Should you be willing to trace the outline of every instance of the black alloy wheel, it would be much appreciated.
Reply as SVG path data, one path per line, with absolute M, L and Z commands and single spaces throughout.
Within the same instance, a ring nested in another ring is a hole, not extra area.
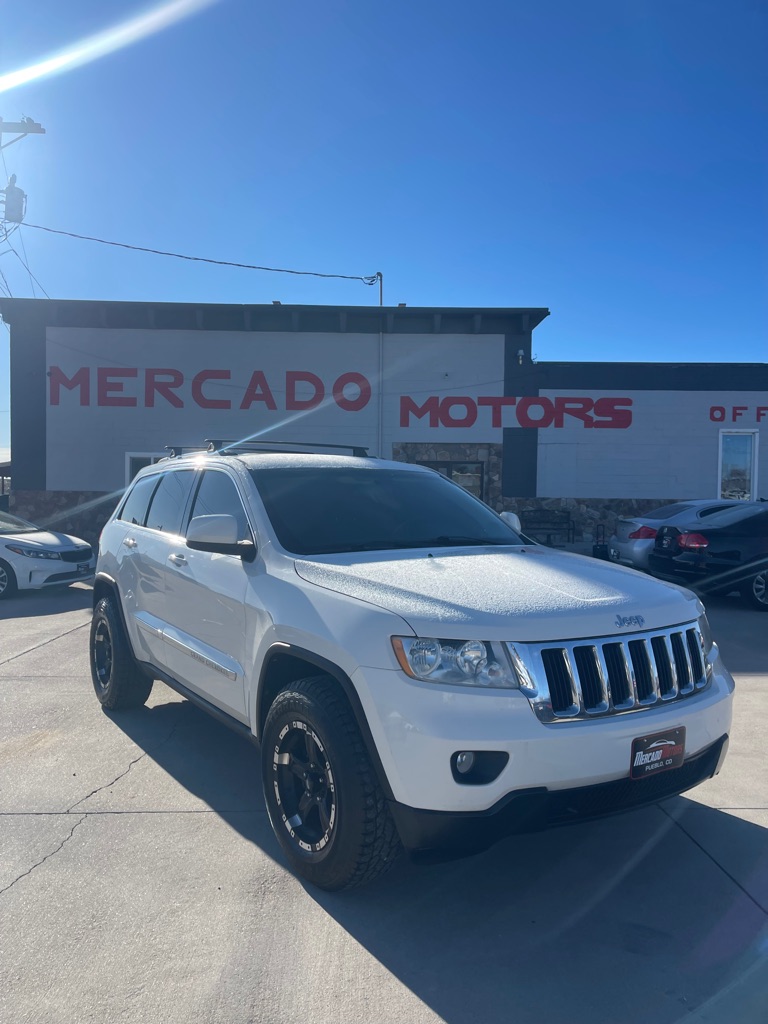
M 307 853 L 319 853 L 330 841 L 337 817 L 336 795 L 332 768 L 321 740 L 311 726 L 298 718 L 281 729 L 272 757 L 274 771 L 272 777 L 275 799 L 281 810 L 281 820 L 290 837 Z

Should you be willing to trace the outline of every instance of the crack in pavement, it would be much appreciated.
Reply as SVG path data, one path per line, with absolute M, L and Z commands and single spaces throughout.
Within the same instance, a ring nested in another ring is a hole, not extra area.
M 71 828 L 68 834 L 55 849 L 46 855 L 39 861 L 34 864 L 28 869 L 20 874 L 10 883 L 0 891 L 0 896 L 8 891 L 18 882 L 29 875 L 47 861 L 60 852 L 73 836 L 75 832 L 78 828 L 88 816 L 88 813 L 83 813 Z
M 8 664 L 17 659 L 34 652 L 49 644 L 70 634 L 91 625 L 89 620 L 56 636 L 43 641 L 35 646 L 12 656 L 0 662 L 0 667 Z
M 12 888 L 17 882 L 28 876 L 47 861 L 60 852 L 73 836 L 78 827 L 94 812 L 83 811 L 67 835 L 56 848 L 19 875 L 10 883 L 0 891 L 0 897 Z M 110 781 L 98 787 L 77 801 L 63 812 L 56 812 L 64 816 L 72 814 L 75 808 L 97 793 L 114 785 L 128 774 L 135 764 L 147 757 L 152 752 L 144 751 L 141 755 L 133 759 L 126 768 Z M 168 734 L 153 750 L 158 750 L 163 746 L 168 743 L 180 724 L 176 723 L 171 729 Z
M 114 785 L 123 778 L 128 775 L 134 766 L 155 751 L 159 750 L 170 741 L 179 726 L 177 721 L 173 726 L 166 737 L 153 748 L 153 751 L 146 750 L 140 755 L 132 760 L 128 765 L 126 769 L 121 772 L 109 782 L 96 788 L 70 806 L 64 813 L 70 813 L 77 807 L 98 793 Z

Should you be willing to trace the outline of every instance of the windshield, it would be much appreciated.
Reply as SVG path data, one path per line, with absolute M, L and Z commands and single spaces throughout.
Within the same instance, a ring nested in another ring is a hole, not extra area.
M 39 532 L 39 527 L 22 519 L 1 511 L 0 512 L 0 535 L 5 534 L 15 534 L 25 532 Z
M 459 487 L 436 473 L 392 470 L 298 467 L 294 469 L 255 469 L 251 472 L 279 542 L 287 551 L 302 555 L 442 546 L 517 545 L 524 543 L 493 511 Z

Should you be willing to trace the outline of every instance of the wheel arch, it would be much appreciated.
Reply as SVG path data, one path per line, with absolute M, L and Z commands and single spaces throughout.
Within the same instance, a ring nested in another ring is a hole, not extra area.
M 269 709 L 278 693 L 292 682 L 320 672 L 329 677 L 343 694 L 355 718 L 382 791 L 388 799 L 394 799 L 393 794 L 370 729 L 368 721 L 357 691 L 348 675 L 334 663 L 308 650 L 283 642 L 277 642 L 269 648 L 263 662 L 258 683 L 255 726 L 257 739 L 261 742 L 264 725 Z

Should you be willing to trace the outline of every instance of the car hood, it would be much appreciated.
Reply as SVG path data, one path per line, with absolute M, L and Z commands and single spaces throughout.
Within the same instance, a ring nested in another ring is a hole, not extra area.
M 52 531 L 45 531 L 41 530 L 31 533 L 21 532 L 17 534 L 0 534 L 0 545 L 5 544 L 50 550 L 71 550 L 75 548 L 82 548 L 89 547 L 86 541 L 75 537 Z
M 473 548 L 411 552 L 356 553 L 297 560 L 294 567 L 301 578 L 318 586 L 388 609 L 405 620 L 417 635 L 468 639 L 537 641 L 611 635 L 660 628 L 692 620 L 699 614 L 699 600 L 688 590 L 594 558 L 556 551 L 542 546 L 520 548 Z

